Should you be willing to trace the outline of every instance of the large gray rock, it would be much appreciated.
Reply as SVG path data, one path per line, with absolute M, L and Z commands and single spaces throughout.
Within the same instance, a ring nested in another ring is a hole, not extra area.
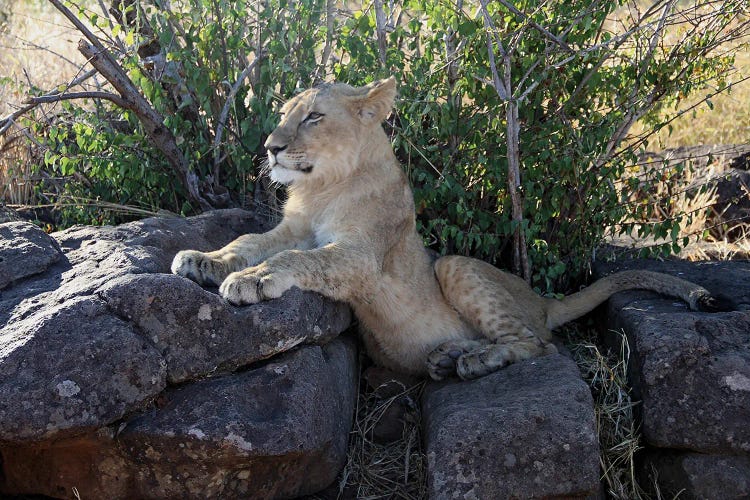
M 346 441 L 349 406 L 328 392 L 314 392 L 317 383 L 353 401 L 348 385 L 356 366 L 350 348 L 301 348 L 287 371 L 280 369 L 263 377 L 252 375 L 245 368 L 296 346 L 329 342 L 351 323 L 348 307 L 295 289 L 276 301 L 235 309 L 217 295 L 185 279 L 168 274 L 172 258 L 179 249 L 216 249 L 243 233 L 268 230 L 268 226 L 248 212 L 227 209 L 192 218 L 154 218 L 114 227 L 75 227 L 49 236 L 25 223 L 0 224 L 0 234 L 10 234 L 0 248 L 0 270 L 2 274 L 0 304 L 0 493 L 38 493 L 59 497 L 71 497 L 70 485 L 84 485 L 94 492 L 86 497 L 140 498 L 160 490 L 153 485 L 169 477 L 178 484 L 182 482 L 155 458 L 143 471 L 134 466 L 160 447 L 163 460 L 173 460 L 174 438 L 184 426 L 180 416 L 193 415 L 194 421 L 209 421 L 211 408 L 228 410 L 217 413 L 212 432 L 200 427 L 212 445 L 191 446 L 191 458 L 205 470 L 212 464 L 217 475 L 230 479 L 237 466 L 223 459 L 231 455 L 248 463 L 273 463 L 298 475 L 297 484 L 281 473 L 277 484 L 268 479 L 268 496 L 285 491 L 311 492 L 335 474 L 342 459 L 339 442 Z M 278 441 L 279 450 L 261 447 L 232 453 L 226 431 L 245 412 L 258 426 L 236 425 L 257 443 L 264 439 Z M 264 429 L 253 415 L 253 403 L 271 407 L 287 392 L 305 403 L 304 412 L 269 414 Z M 321 434 L 315 437 L 328 442 L 328 456 L 315 447 L 312 439 L 287 454 L 277 452 L 295 436 L 292 424 Z M 210 491 L 218 477 L 194 473 L 190 488 L 177 496 Z M 139 448 L 130 435 L 140 428 L 139 440 L 148 435 L 151 448 Z M 247 399 L 261 390 L 252 384 L 262 384 L 269 389 L 267 401 Z M 162 406 L 168 401 L 180 401 L 179 394 L 185 394 L 176 412 Z M 241 491 L 227 483 L 223 487 L 229 498 Z M 191 403 L 205 409 L 205 414 L 189 413 Z M 16 263 L 19 256 L 29 255 L 30 267 Z
M 139 484 L 143 486 L 138 496 L 156 498 L 290 498 L 317 492 L 330 484 L 344 465 L 356 394 L 355 350 L 351 341 L 338 340 L 325 346 L 302 349 L 273 360 L 267 365 L 229 377 L 213 379 L 179 388 L 166 395 L 163 407 L 131 422 L 119 438 L 138 468 Z
M 599 490 L 598 444 L 592 398 L 588 387 L 582 380 L 575 362 L 561 355 L 552 355 L 511 365 L 497 372 L 471 382 L 429 383 L 423 399 L 424 438 L 428 462 L 428 494 L 431 499 L 473 499 L 558 497 L 581 498 L 596 496 Z
M 130 275 L 111 281 L 100 290 L 101 295 L 113 311 L 128 321 L 132 321 L 161 353 L 167 362 L 169 383 L 177 383 L 217 371 L 229 371 L 305 343 L 324 343 L 334 338 L 351 323 L 349 308 L 343 303 L 333 304 L 319 295 L 294 289 L 285 294 L 283 301 L 272 301 L 242 308 L 231 307 L 222 298 L 179 276 L 163 275 Z
M 715 500 L 745 499 L 750 498 L 750 456 L 708 455 L 696 453 L 664 452 L 648 452 L 645 456 L 640 467 L 640 475 L 645 479 L 640 483 L 648 488 L 654 478 L 658 482 L 662 497 Z
M 624 330 L 631 350 L 629 375 L 634 400 L 640 400 L 639 410 L 641 427 L 647 448 L 640 456 L 641 485 L 650 485 L 655 481 L 663 494 L 707 499 L 747 498 L 750 481 L 750 278 L 750 262 L 698 262 L 636 260 L 596 265 L 595 271 L 598 276 L 619 269 L 645 269 L 673 274 L 702 285 L 715 293 L 728 294 L 737 304 L 739 311 L 715 314 L 690 312 L 685 303 L 649 292 L 623 292 L 611 298 L 606 308 L 607 328 Z
M 125 413 L 134 411 L 157 395 L 166 387 L 165 364 L 158 352 L 126 323 L 112 316 L 100 301 L 86 296 L 59 305 L 55 305 L 15 322 L 12 331 L 2 335 L 0 349 L 0 441 L 16 442 L 57 436 L 70 432 L 85 432 L 122 418 Z
M 749 453 L 750 449 L 750 355 L 748 340 L 750 333 L 750 313 L 746 311 L 713 314 L 692 312 L 680 301 L 641 291 L 616 294 L 609 302 L 607 308 L 608 328 L 621 329 L 626 333 L 631 349 L 629 376 L 634 399 L 642 401 L 640 408 L 643 434 L 648 444 L 663 448 L 687 449 L 707 453 Z M 643 268 L 670 273 L 700 284 L 713 291 L 730 295 L 743 308 L 750 304 L 750 263 L 736 262 L 711 262 L 699 263 L 643 261 L 632 261 L 619 264 L 621 268 Z M 599 273 L 611 270 L 615 266 L 602 264 L 596 269 Z
M 58 261 L 61 255 L 57 242 L 36 226 L 30 223 L 18 221 L 0 224 L 0 290 L 17 280 L 39 273 L 45 270 L 52 264 Z
M 331 483 L 344 464 L 356 393 L 355 349 L 351 340 L 341 339 L 321 347 L 314 346 L 287 353 L 264 365 L 237 374 L 213 378 L 168 389 L 160 397 L 155 406 L 141 415 L 94 434 L 50 443 L 44 446 L 10 447 L 4 450 L 6 492 L 71 497 L 70 487 L 75 486 L 82 498 L 177 498 L 192 499 L 215 498 L 290 498 L 319 491 Z

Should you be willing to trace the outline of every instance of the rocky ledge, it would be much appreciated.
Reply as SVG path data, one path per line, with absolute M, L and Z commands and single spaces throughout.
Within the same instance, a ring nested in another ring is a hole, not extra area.
M 287 498 L 316 493 L 335 481 L 344 464 L 357 390 L 357 355 L 352 338 L 338 335 L 352 322 L 348 307 L 294 288 L 277 300 L 248 307 L 231 307 L 214 292 L 167 272 L 173 255 L 182 248 L 213 249 L 244 233 L 268 230 L 264 222 L 241 210 L 223 210 L 191 218 L 152 218 L 115 227 L 77 227 L 49 235 L 25 221 L 0 224 L 0 496 L 30 494 L 61 498 Z M 684 492 L 694 498 L 746 498 L 750 490 L 750 264 L 631 261 L 618 266 L 645 268 L 679 275 L 730 296 L 741 305 L 739 311 L 717 314 L 693 313 L 682 303 L 646 292 L 620 293 L 605 308 L 604 330 L 625 330 L 631 349 L 630 378 L 646 447 L 639 459 L 643 485 L 653 483 L 648 476 L 656 471 L 662 493 Z M 427 490 L 430 498 L 596 498 L 601 496 L 593 400 L 574 363 L 561 354 L 521 362 L 473 382 L 429 382 L 422 398 L 423 441 L 427 459 Z M 606 274 L 618 267 L 600 262 L 596 272 Z
M 277 300 L 246 308 L 233 308 L 212 291 L 168 273 L 172 257 L 180 248 L 213 249 L 244 233 L 268 230 L 265 224 L 242 210 L 225 210 L 190 218 L 152 218 L 115 227 L 76 227 L 50 235 L 26 222 L 9 222 L 0 226 L 0 493 L 73 497 L 73 487 L 84 498 L 238 498 L 247 496 L 290 497 L 319 491 L 333 481 L 344 463 L 356 392 L 356 347 L 350 339 L 335 339 L 352 321 L 348 307 L 296 289 Z
M 708 262 L 634 260 L 615 263 L 599 263 L 594 271 L 599 275 L 628 268 L 645 269 L 669 273 L 700 284 L 715 293 L 722 292 L 737 302 L 738 311 L 714 314 L 692 312 L 680 301 L 665 298 L 651 292 L 638 291 L 624 292 L 613 297 L 606 306 L 605 337 L 614 344 L 622 337 L 611 332 L 624 331 L 630 347 L 629 381 L 636 401 L 645 448 L 640 455 L 641 485 L 658 484 L 663 495 L 671 496 L 679 494 L 688 498 L 747 498 L 750 494 L 750 362 L 750 261 Z

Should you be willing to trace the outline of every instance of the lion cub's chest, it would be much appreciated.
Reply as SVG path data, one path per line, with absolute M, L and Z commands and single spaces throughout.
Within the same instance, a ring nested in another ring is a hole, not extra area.
M 337 237 L 337 233 L 334 228 L 329 224 L 323 225 L 313 226 L 313 231 L 314 243 L 316 248 L 320 248 L 335 242 L 338 238 Z
M 340 212 L 332 210 L 321 210 L 316 216 L 312 217 L 310 221 L 311 227 L 310 227 L 314 241 L 315 247 L 319 248 L 336 242 L 342 239 L 346 232 L 346 224 L 345 219 Z

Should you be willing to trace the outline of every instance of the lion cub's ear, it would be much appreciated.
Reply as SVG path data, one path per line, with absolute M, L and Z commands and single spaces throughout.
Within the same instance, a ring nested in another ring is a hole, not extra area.
M 388 78 L 374 82 L 362 88 L 365 93 L 364 96 L 357 98 L 355 104 L 357 113 L 363 121 L 380 123 L 387 117 L 393 107 L 396 94 L 396 79 L 392 76 Z

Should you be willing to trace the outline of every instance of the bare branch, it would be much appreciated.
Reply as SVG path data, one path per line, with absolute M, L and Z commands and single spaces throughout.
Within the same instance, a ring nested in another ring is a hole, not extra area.
M 326 35 L 325 44 L 322 52 L 320 64 L 316 70 L 316 80 L 320 80 L 326 73 L 325 69 L 332 52 L 334 21 L 334 0 L 326 0 Z
M 521 79 L 516 87 L 516 91 L 521 88 L 522 88 L 524 84 L 541 62 L 541 58 L 537 58 L 524 75 Z M 528 94 L 538 85 L 539 81 L 532 83 L 517 99 L 522 102 Z
M 664 6 L 662 14 L 651 38 L 649 41 L 649 48 L 642 60 L 639 69 L 639 73 L 643 73 L 646 68 L 654 58 L 654 54 L 659 38 L 664 34 L 664 29 L 668 14 L 671 10 L 674 0 L 670 0 Z
M 82 99 L 101 99 L 108 100 L 123 108 L 128 108 L 128 103 L 117 94 L 106 92 L 75 92 L 66 94 L 48 95 L 28 98 L 24 103 L 37 105 L 40 104 L 58 102 L 67 100 Z
M 487 0 L 480 0 L 480 9 L 483 16 L 483 21 L 486 31 L 487 45 L 491 72 L 493 79 L 493 86 L 501 99 L 507 102 L 511 97 L 511 90 L 505 84 L 510 82 L 503 82 L 498 73 L 493 44 L 493 38 L 490 32 L 495 32 L 495 27 L 487 9 Z M 502 56 L 506 57 L 507 54 L 499 37 L 495 36 L 495 42 Z
M 40 103 L 33 103 L 19 109 L 2 119 L 0 119 L 0 136 L 2 136 L 12 125 L 16 119 L 37 107 Z M 65 86 L 65 90 L 79 85 L 93 76 L 98 73 L 96 69 L 92 69 L 76 78 Z M 57 89 L 41 96 L 42 97 L 55 96 L 60 94 L 64 91 Z
M 231 88 L 221 112 L 216 128 L 216 132 L 213 144 L 213 160 L 215 168 L 220 162 L 220 149 L 223 133 L 231 106 L 244 80 L 248 77 L 260 60 L 264 57 L 262 48 L 253 62 L 247 65 Z
M 121 68 L 107 51 L 88 44 L 85 40 L 80 40 L 78 47 L 79 51 L 88 58 L 92 65 L 103 75 L 122 97 L 125 108 L 133 111 L 143 125 L 147 135 L 156 148 L 160 150 L 171 166 L 181 178 L 190 200 L 198 204 L 204 211 L 212 208 L 209 202 L 204 199 L 199 190 L 197 175 L 192 171 L 182 152 L 177 145 L 174 135 L 163 123 L 163 117 L 156 112 L 138 90 Z
M 507 53 L 500 39 L 497 35 L 497 30 L 487 8 L 487 0 L 480 0 L 480 7 L 479 9 L 483 17 L 485 28 L 489 30 L 488 35 L 490 30 L 494 36 L 494 40 L 500 52 L 501 56 L 505 57 Z M 494 59 L 494 55 L 490 56 Z
M 386 26 L 384 8 L 382 0 L 374 0 L 374 5 L 376 20 L 376 31 L 381 65 L 385 66 L 386 62 L 386 52 L 387 48 L 386 33 Z
M 512 82 L 512 67 L 510 54 L 506 51 L 496 33 L 495 27 L 487 8 L 487 0 L 480 0 L 480 5 L 486 31 L 488 52 L 495 89 L 499 97 L 506 102 L 506 135 L 508 179 L 508 190 L 511 201 L 512 212 L 511 216 L 515 227 L 513 239 L 513 268 L 516 273 L 520 273 L 528 284 L 531 280 L 531 274 L 526 245 L 526 236 L 523 227 L 523 195 L 520 189 L 521 184 L 520 161 L 520 142 L 519 99 L 514 97 Z M 502 55 L 503 72 L 502 79 L 497 71 L 491 32 L 495 33 L 495 42 Z M 529 93 L 523 93 L 521 97 L 526 97 Z M 531 85 L 529 92 L 537 85 Z

